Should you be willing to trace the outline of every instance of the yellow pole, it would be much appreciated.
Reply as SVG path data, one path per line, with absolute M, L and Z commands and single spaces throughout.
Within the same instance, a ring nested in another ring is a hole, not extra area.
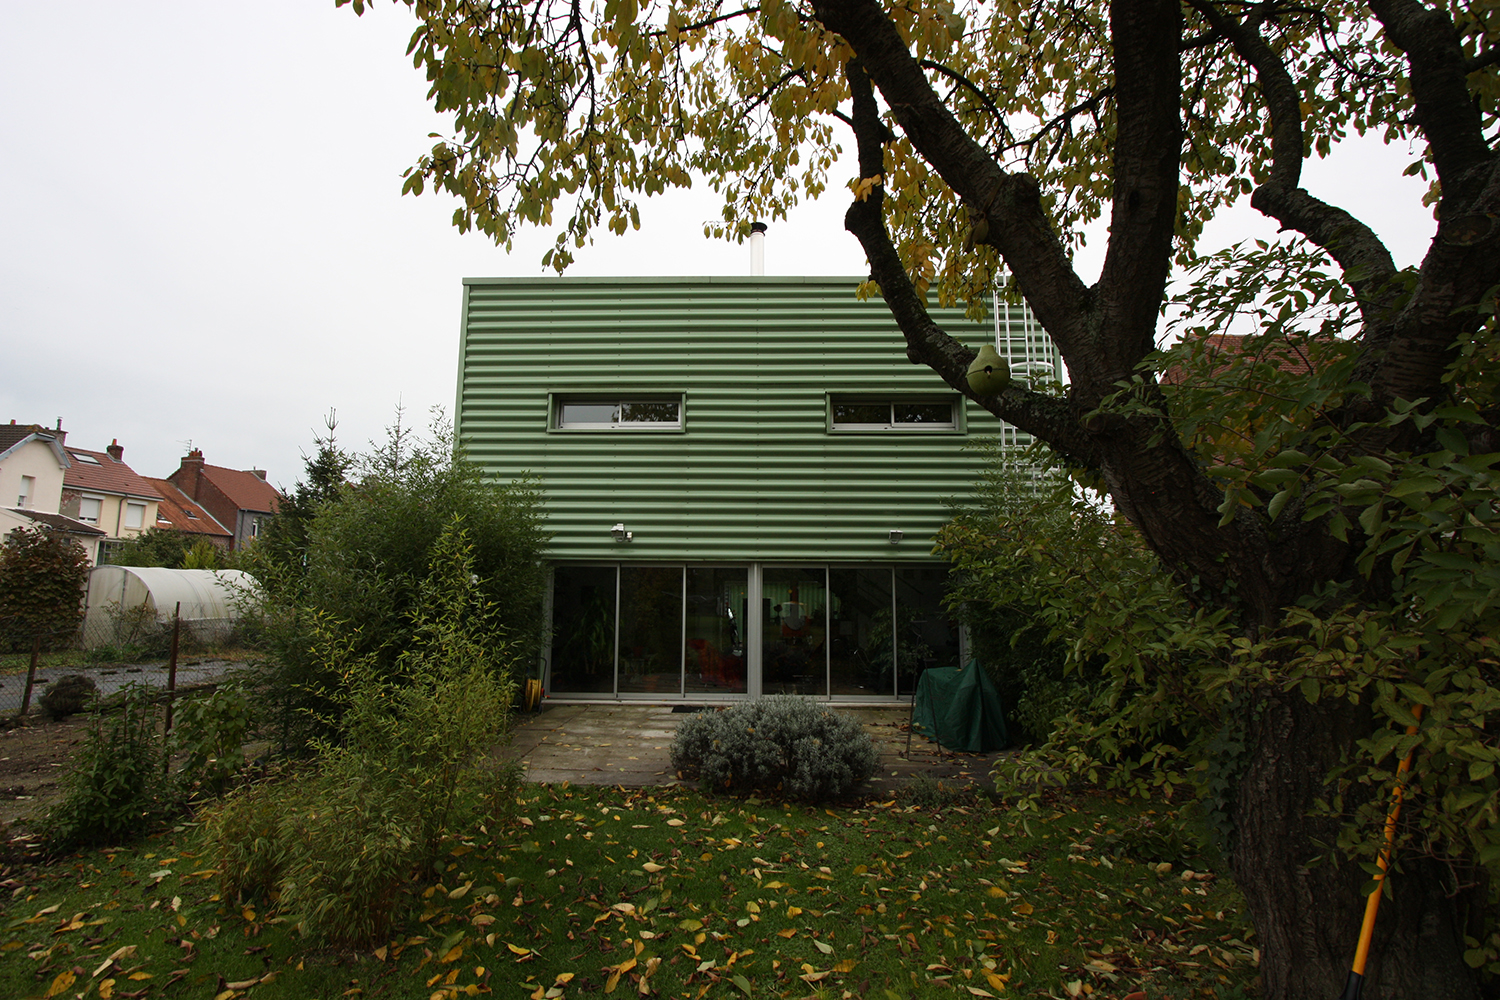
M 1358 1000 L 1382 894 L 1382 887 L 1388 868 L 1404 793 L 1404 777 L 1409 771 L 1415 750 L 1415 746 L 1398 764 L 1396 775 L 1397 781 L 1392 793 L 1392 803 L 1388 813 L 1384 829 L 1384 845 L 1377 858 L 1378 871 L 1374 877 L 1376 885 L 1367 898 L 1364 916 L 1355 956 L 1342 1000 Z M 1419 704 L 1412 707 L 1412 715 L 1420 722 L 1423 707 Z M 1418 723 L 1407 726 L 1406 735 L 1414 735 L 1418 730 Z

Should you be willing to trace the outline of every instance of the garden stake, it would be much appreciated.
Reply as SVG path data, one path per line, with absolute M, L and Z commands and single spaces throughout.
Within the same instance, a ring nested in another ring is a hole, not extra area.
M 1364 972 L 1380 903 L 1383 885 L 1393 847 L 1396 825 L 1399 817 L 1404 791 L 1403 778 L 1409 771 L 1415 750 L 1414 745 L 1399 764 L 1396 775 L 1397 781 L 1392 793 L 1392 802 L 1384 828 L 1384 845 L 1377 859 L 1378 872 L 1374 876 L 1376 886 L 1368 896 L 1354 960 L 1341 1000 L 1360 1000 Z M 1418 704 L 1412 707 L 1412 715 L 1420 722 L 1423 707 Z M 1407 726 L 1406 735 L 1414 735 L 1418 729 L 1418 723 Z

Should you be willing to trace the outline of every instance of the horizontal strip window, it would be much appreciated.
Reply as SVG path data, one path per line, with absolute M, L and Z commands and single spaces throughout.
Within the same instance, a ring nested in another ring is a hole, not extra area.
M 829 428 L 836 431 L 893 431 L 912 432 L 961 430 L 958 397 L 938 398 L 885 398 L 837 394 L 829 394 Z
M 683 396 L 578 397 L 554 394 L 551 407 L 553 428 L 558 430 L 673 431 L 682 429 Z

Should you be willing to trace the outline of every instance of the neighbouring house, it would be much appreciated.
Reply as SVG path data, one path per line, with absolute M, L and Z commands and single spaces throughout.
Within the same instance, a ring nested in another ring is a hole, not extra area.
M 39 527 L 68 534 L 83 547 L 91 563 L 97 562 L 100 542 L 107 534 L 103 529 L 62 513 L 65 478 L 74 462 L 65 446 L 66 432 L 60 427 L 49 429 L 37 424 L 18 424 L 13 420 L 7 425 L 0 425 L 0 538 L 17 528 Z
M 169 530 L 192 536 L 191 542 L 201 537 L 224 549 L 232 548 L 234 538 L 233 533 L 225 528 L 208 510 L 181 491 L 171 480 L 146 477 L 148 481 L 162 497 L 156 512 L 156 529 Z
M 455 430 L 469 457 L 500 480 L 533 473 L 542 488 L 550 531 L 549 645 L 541 668 L 548 699 L 714 700 L 786 692 L 843 702 L 893 700 L 909 692 L 922 668 L 966 663 L 965 638 L 942 610 L 948 567 L 931 553 L 934 532 L 951 516 L 950 499 L 971 492 L 985 462 L 978 439 L 1027 440 L 905 356 L 905 344 L 882 300 L 858 301 L 855 278 L 465 279 Z M 1017 374 L 1061 379 L 1061 358 L 1026 310 L 997 302 L 992 321 L 976 324 L 954 309 L 934 312 L 946 329 L 973 347 L 993 342 Z
M 111 551 L 155 524 L 156 509 L 161 497 L 153 487 L 123 462 L 123 449 L 116 439 L 102 452 L 66 446 L 70 464 L 64 474 L 60 513 L 101 530 L 105 537 L 99 542 L 98 563 L 109 563 Z
M 206 464 L 201 450 L 193 449 L 181 461 L 178 469 L 166 477 L 182 494 L 208 512 L 231 536 L 231 548 L 240 549 L 257 539 L 279 508 L 280 493 L 267 482 L 265 470 L 235 470 Z

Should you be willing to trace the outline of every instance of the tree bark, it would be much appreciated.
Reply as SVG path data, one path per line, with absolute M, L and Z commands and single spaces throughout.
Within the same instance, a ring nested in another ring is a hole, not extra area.
M 1245 894 L 1262 952 L 1262 990 L 1264 997 L 1291 1000 L 1340 997 L 1350 970 L 1362 922 L 1368 873 L 1334 848 L 1343 821 L 1339 817 L 1311 815 L 1312 804 L 1332 796 L 1327 777 L 1332 769 L 1357 751 L 1355 742 L 1369 735 L 1375 722 L 1367 708 L 1336 699 L 1312 704 L 1295 692 L 1261 692 L 1246 720 L 1248 764 L 1238 784 L 1232 811 L 1236 831 L 1231 864 L 1236 883 Z M 1462 958 L 1462 936 L 1454 895 L 1448 891 L 1446 876 L 1435 863 L 1416 858 L 1390 876 L 1391 895 L 1382 902 L 1363 986 L 1362 1000 L 1464 1000 L 1478 995 L 1473 976 Z

